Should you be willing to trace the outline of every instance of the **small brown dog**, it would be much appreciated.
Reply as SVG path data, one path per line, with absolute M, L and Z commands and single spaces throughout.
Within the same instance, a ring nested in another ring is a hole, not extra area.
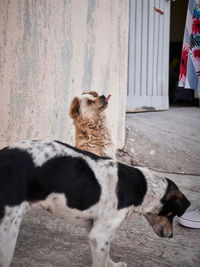
M 100 156 L 103 156 L 115 158 L 116 156 L 116 150 L 107 124 L 105 115 L 103 111 L 107 108 L 109 99 L 111 95 L 110 94 L 107 98 L 103 95 L 99 96 L 97 92 L 91 91 L 92 92 L 83 93 L 80 98 L 75 97 L 72 102 L 70 107 L 69 114 L 72 119 L 75 126 L 75 134 L 76 148 L 88 151 L 96 154 Z

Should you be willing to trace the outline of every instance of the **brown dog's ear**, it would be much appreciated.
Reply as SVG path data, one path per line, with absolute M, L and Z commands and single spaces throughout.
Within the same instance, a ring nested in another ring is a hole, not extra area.
M 70 104 L 69 114 L 72 119 L 78 118 L 76 117 L 79 115 L 79 111 L 80 101 L 78 97 L 75 97 L 72 101 L 71 106 Z

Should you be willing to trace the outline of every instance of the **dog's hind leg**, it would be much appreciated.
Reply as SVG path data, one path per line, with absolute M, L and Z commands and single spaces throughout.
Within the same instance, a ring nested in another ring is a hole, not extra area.
M 89 241 L 92 257 L 92 266 L 95 267 L 123 267 L 128 266 L 124 263 L 120 262 L 116 263 L 112 261 L 109 255 L 110 245 L 112 239 L 115 234 L 119 228 L 124 219 L 125 218 L 119 217 L 118 215 L 118 217 L 110 219 L 109 220 L 103 219 L 96 221 L 95 222 L 92 229 L 88 235 Z
M 0 267 L 6 267 L 10 266 L 14 253 L 16 243 L 18 235 L 21 222 L 24 214 L 28 208 L 30 206 L 25 202 L 18 206 L 10 207 L 7 206 L 5 209 L 5 214 L 0 223 Z

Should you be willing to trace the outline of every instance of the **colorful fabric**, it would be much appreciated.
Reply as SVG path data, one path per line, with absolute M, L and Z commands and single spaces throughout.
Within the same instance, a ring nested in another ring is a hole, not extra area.
M 195 89 L 200 90 L 200 0 L 189 0 L 188 7 L 184 37 L 182 50 L 182 54 L 180 67 L 179 82 L 179 87 L 184 87 L 190 89 Z

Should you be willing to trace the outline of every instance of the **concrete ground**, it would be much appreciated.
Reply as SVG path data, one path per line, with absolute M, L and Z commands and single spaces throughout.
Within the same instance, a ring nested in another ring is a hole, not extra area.
M 126 119 L 127 130 L 126 143 L 124 150 L 118 153 L 120 160 L 132 164 L 137 164 L 147 166 L 160 173 L 160 176 L 168 177 L 177 183 L 181 190 L 191 201 L 191 210 L 200 207 L 200 109 L 193 107 L 182 108 L 171 108 L 167 111 L 147 113 L 127 114 Z M 21 227 L 14 257 L 11 267 L 65 267 L 81 267 L 90 266 L 91 262 L 85 230 L 68 224 L 61 220 L 51 216 L 37 208 L 34 208 L 27 213 L 24 219 Z M 175 218 L 174 225 L 174 237 L 171 239 L 162 239 L 156 236 L 152 229 L 142 216 L 128 223 L 122 227 L 112 243 L 111 252 L 112 258 L 116 261 L 123 261 L 127 262 L 129 267 L 153 267 L 160 266 L 164 267 L 175 266 L 185 267 L 189 266 L 196 267 L 200 267 L 200 229 L 191 229 L 180 226 Z

